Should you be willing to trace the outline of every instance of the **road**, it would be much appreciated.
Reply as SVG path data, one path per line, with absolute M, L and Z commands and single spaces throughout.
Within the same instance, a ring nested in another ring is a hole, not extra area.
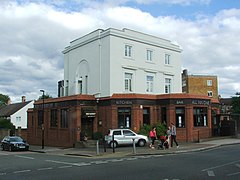
M 22 180 L 31 179 L 38 180 L 42 179 L 46 180 L 79 179 L 100 179 L 105 180 L 112 179 L 116 180 L 128 179 L 135 180 L 147 179 L 179 180 L 216 179 L 220 180 L 231 179 L 231 180 L 240 179 L 240 144 L 236 145 L 230 145 L 204 151 L 180 154 L 162 155 L 151 155 L 131 157 L 122 157 L 108 159 L 100 158 L 90 158 L 67 156 L 51 155 L 43 153 L 23 152 L 12 152 L 0 151 L 0 179 L 9 180 Z

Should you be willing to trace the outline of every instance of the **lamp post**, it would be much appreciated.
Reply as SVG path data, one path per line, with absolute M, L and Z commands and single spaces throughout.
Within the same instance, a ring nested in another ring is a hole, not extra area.
M 43 101 L 42 106 L 42 111 L 43 109 L 42 118 L 42 128 L 41 126 L 42 130 L 42 149 L 44 149 L 44 103 L 45 93 L 44 95 L 45 91 L 44 90 L 40 90 L 40 92 L 44 93 L 42 95 L 42 101 L 43 99 L 42 103 Z

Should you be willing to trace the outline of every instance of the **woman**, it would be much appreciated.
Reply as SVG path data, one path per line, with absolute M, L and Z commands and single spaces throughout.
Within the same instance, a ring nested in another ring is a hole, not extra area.
M 155 140 L 157 139 L 156 129 L 157 128 L 153 127 L 149 134 L 150 140 L 151 138 L 150 148 L 155 148 L 154 145 Z

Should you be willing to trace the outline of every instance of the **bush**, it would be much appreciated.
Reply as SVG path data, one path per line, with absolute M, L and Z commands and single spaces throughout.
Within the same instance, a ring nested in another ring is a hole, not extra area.
M 153 127 L 156 127 L 156 132 L 158 137 L 159 137 L 166 134 L 167 129 L 166 125 L 165 125 L 161 123 L 157 123 L 156 125 L 145 125 L 141 126 L 139 133 L 140 134 L 144 135 L 149 136 L 149 132 L 151 131 Z

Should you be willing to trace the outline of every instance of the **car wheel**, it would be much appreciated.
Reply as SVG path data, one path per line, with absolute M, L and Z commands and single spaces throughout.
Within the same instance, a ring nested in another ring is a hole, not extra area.
M 5 150 L 3 144 L 1 147 L 2 151 L 4 151 Z
M 110 147 L 113 148 L 114 147 L 115 149 L 118 145 L 116 141 L 113 142 L 112 140 L 110 143 Z
M 145 146 L 146 142 L 145 140 L 141 139 L 138 141 L 138 145 L 141 147 Z
M 10 152 L 14 150 L 13 149 L 11 145 L 10 144 L 9 149 Z

